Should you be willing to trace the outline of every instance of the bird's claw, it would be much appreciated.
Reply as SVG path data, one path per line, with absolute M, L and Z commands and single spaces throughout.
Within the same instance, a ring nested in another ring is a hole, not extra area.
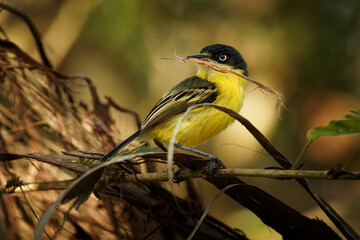
M 181 173 L 187 169 L 183 166 L 180 166 L 180 167 L 174 174 L 173 182 L 175 183 L 179 183 L 183 181 L 185 181 L 180 179 L 179 178 L 180 173 Z
M 226 170 L 226 167 L 222 161 L 218 158 L 214 156 L 213 156 L 210 161 L 208 171 L 210 175 L 214 175 L 215 174 L 215 170 L 218 168 L 225 168 Z M 216 167 L 214 166 L 220 166 L 218 167 L 214 168 Z

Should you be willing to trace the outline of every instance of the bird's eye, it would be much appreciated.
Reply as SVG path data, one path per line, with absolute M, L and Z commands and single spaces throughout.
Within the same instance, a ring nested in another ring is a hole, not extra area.
M 223 62 L 227 59 L 227 55 L 224 54 L 220 54 L 219 59 L 219 60 Z

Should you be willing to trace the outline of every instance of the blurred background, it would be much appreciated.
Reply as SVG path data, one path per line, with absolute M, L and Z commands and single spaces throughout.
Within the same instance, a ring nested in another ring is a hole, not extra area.
M 198 53 L 205 46 L 216 43 L 231 45 L 239 50 L 248 64 L 250 77 L 284 94 L 286 107 L 281 110 L 281 119 L 277 116 L 273 97 L 258 90 L 255 85 L 249 83 L 241 114 L 249 120 L 274 143 L 281 152 L 294 161 L 306 142 L 306 133 L 308 129 L 327 124 L 330 120 L 340 118 L 353 109 L 360 109 L 360 2 L 356 0 L 336 1 L 290 1 L 280 0 L 226 1 L 205 0 L 187 1 L 151 0 L 146 1 L 74 0 L 61 1 L 27 0 L 4 1 L 27 14 L 39 29 L 52 62 L 60 72 L 72 74 L 85 74 L 93 80 L 101 96 L 111 96 L 119 105 L 137 111 L 143 120 L 151 108 L 163 94 L 175 84 L 195 73 L 197 66 L 157 58 L 164 57 L 185 56 Z M 236 123 L 214 139 L 198 148 L 220 157 L 227 167 L 258 168 L 277 166 L 240 124 Z M 343 163 L 347 170 L 360 170 L 360 140 L 359 136 L 321 138 L 311 145 L 303 157 L 304 169 L 327 169 Z M 360 225 L 360 183 L 355 181 L 316 181 L 312 182 L 324 198 L 360 233 Z M 247 209 L 241 208 L 224 195 L 214 206 L 211 213 L 229 225 L 244 230 L 250 239 L 282 239 L 279 235 L 265 225 Z M 262 188 L 310 218 L 318 217 L 333 226 L 316 205 L 295 182 L 248 178 L 243 180 Z M 0 15 L 0 23 L 10 39 L 35 58 L 40 60 L 30 33 L 24 24 L 5 12 Z M 120 129 L 119 142 L 132 133 L 136 128 L 131 119 L 123 116 L 116 119 Z M 199 179 L 196 184 L 205 207 L 218 191 Z M 81 86 L 74 86 L 79 93 L 78 98 L 85 101 L 91 99 Z

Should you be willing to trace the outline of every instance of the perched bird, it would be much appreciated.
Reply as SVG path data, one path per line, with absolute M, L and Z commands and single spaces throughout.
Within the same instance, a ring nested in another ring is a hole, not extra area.
M 181 82 L 168 91 L 157 103 L 146 117 L 139 130 L 137 131 L 104 156 L 101 161 L 107 160 L 137 138 L 146 139 L 153 139 L 158 146 L 166 150 L 163 144 L 167 144 L 170 140 L 173 134 L 176 125 L 184 112 L 191 106 L 201 103 L 210 103 L 227 107 L 238 113 L 241 108 L 243 103 L 244 91 L 247 81 L 244 79 L 232 73 L 226 73 L 217 71 L 198 63 L 198 70 L 195 76 L 186 79 Z M 191 151 L 207 157 L 212 156 L 188 147 L 195 146 L 207 141 L 215 136 L 228 127 L 235 120 L 231 117 L 221 111 L 211 107 L 204 106 L 191 110 L 184 120 L 176 137 L 176 143 L 175 147 Z M 240 53 L 233 47 L 221 44 L 215 44 L 203 48 L 198 55 L 189 55 L 187 59 L 195 58 L 204 61 L 215 63 L 246 76 L 248 76 L 247 65 Z
M 210 103 L 227 107 L 237 112 L 242 108 L 246 80 L 232 73 L 227 73 L 216 71 L 203 65 L 199 64 L 197 75 L 186 79 L 178 84 L 165 94 L 152 109 L 146 118 L 138 131 L 137 131 L 104 156 L 101 160 L 106 162 L 91 169 L 75 180 L 57 200 L 57 201 L 50 206 L 42 216 L 40 220 L 34 235 L 34 239 L 41 239 L 41 234 L 45 226 L 48 222 L 53 212 L 57 206 L 72 199 L 76 199 L 72 205 L 78 208 L 90 195 L 94 190 L 95 186 L 106 167 L 118 161 L 115 159 L 108 160 L 114 155 L 138 137 L 145 139 L 153 139 L 157 145 L 166 150 L 163 144 L 167 144 L 173 135 L 174 129 L 184 112 L 191 106 L 201 103 Z M 216 161 L 223 165 L 219 159 L 209 154 L 201 152 L 190 147 L 200 144 L 210 139 L 228 127 L 234 120 L 225 113 L 212 107 L 207 106 L 203 106 L 191 110 L 183 122 L 177 135 L 175 147 L 191 151 L 211 159 L 210 172 Z M 248 76 L 247 66 L 240 53 L 232 47 L 220 44 L 216 44 L 205 47 L 201 50 L 200 54 L 188 56 L 187 59 L 198 59 L 212 63 L 216 63 L 224 67 L 237 72 L 244 76 Z M 124 156 L 121 161 L 129 160 L 133 156 Z

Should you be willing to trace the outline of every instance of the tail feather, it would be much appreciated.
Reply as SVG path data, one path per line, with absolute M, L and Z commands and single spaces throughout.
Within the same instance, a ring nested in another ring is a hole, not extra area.
M 102 162 L 106 161 L 114 155 L 120 151 L 132 142 L 140 135 L 141 131 L 140 129 L 137 131 L 129 137 L 114 148 L 105 155 L 100 161 Z

